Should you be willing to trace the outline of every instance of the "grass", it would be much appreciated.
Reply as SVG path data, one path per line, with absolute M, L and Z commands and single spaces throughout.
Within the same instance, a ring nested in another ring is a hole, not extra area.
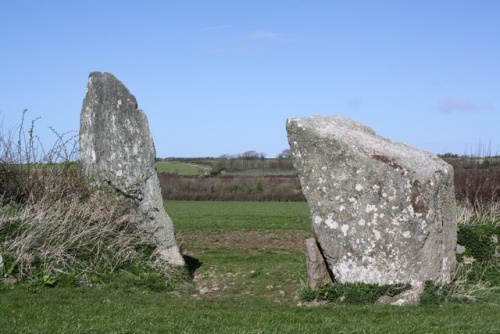
M 215 158 L 211 160 L 204 160 L 199 163 L 192 162 L 178 161 L 173 160 L 169 161 L 158 161 L 156 164 L 157 173 L 165 173 L 174 174 L 182 176 L 204 176 L 209 175 L 212 170 L 212 166 L 218 162 Z M 251 168 L 234 171 L 231 170 L 227 171 L 226 170 L 221 174 L 228 176 L 289 176 L 298 175 L 294 168 L 289 169 L 269 168 L 257 168 L 253 167 Z M 272 161 L 276 159 L 268 159 L 265 161 Z
M 281 230 L 286 229 L 310 231 L 309 210 L 307 202 L 229 202 L 201 201 L 168 201 L 165 205 L 167 211 L 173 220 L 177 231 L 180 232 L 214 230 L 232 231 L 239 230 Z
M 258 298 L 226 298 L 218 299 L 210 298 L 196 299 L 180 297 L 173 294 L 151 293 L 144 294 L 130 293 L 119 290 L 114 291 L 57 289 L 34 294 L 26 292 L 12 292 L 4 293 L 1 300 L 0 332 L 9 333 L 320 333 L 480 333 L 496 333 L 499 325 L 498 309 L 483 305 L 479 306 L 409 307 L 403 308 L 383 306 L 354 306 L 307 308 L 301 308 L 287 304 L 269 303 Z
M 209 167 L 202 165 L 195 164 L 175 161 L 160 161 L 156 163 L 156 168 L 158 173 L 167 173 L 176 174 L 180 175 L 187 176 L 205 175 L 210 169 Z
M 269 170 L 253 169 L 249 169 L 251 170 L 237 171 L 233 171 L 225 172 L 224 175 L 233 176 L 292 176 L 297 175 L 297 173 L 294 169 L 288 170 Z
M 328 332 L 351 333 L 497 333 L 500 326 L 498 302 L 470 303 L 451 303 L 414 307 L 400 307 L 377 305 L 328 305 L 312 308 L 297 306 L 306 279 L 304 249 L 304 240 L 309 234 L 309 211 L 306 203 L 240 202 L 197 202 L 169 201 L 165 205 L 177 228 L 177 236 L 194 271 L 192 283 L 179 282 L 173 291 L 156 292 L 146 287 L 111 286 L 64 288 L 34 288 L 26 286 L 0 288 L 0 333 L 230 333 L 307 333 Z

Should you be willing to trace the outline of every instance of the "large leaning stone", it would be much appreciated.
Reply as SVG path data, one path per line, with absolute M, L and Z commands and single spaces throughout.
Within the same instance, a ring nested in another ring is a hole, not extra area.
M 184 265 L 184 261 L 176 242 L 173 224 L 164 209 L 158 177 L 155 168 L 155 162 L 156 152 L 145 113 L 139 109 L 135 98 L 122 83 L 109 73 L 92 72 L 89 77 L 86 96 L 83 102 L 80 124 L 80 153 L 84 173 L 91 178 L 95 186 L 110 186 L 121 194 L 133 199 L 138 205 L 140 226 L 149 233 L 161 256 L 168 264 L 177 265 Z
M 416 284 L 431 280 L 439 284 L 449 282 L 455 265 L 456 230 L 455 215 L 456 205 L 454 197 L 453 167 L 434 155 L 376 135 L 373 130 L 362 124 L 340 116 L 326 117 L 315 117 L 287 119 L 287 132 L 294 164 L 299 174 L 303 191 L 310 207 L 313 233 L 320 246 L 328 266 L 337 282 L 359 282 L 381 284 L 409 283 Z

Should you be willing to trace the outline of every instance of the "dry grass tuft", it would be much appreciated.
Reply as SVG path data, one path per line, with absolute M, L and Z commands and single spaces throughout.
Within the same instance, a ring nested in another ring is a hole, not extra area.
M 113 273 L 131 264 L 145 260 L 141 251 L 147 243 L 147 237 L 136 227 L 134 214 L 130 204 L 124 199 L 117 199 L 102 191 L 97 191 L 86 197 L 72 196 L 54 199 L 49 196 L 42 197 L 33 203 L 10 208 L 10 214 L 0 216 L 0 234 L 4 237 L 0 247 L 0 254 L 7 254 L 16 265 L 16 278 L 22 280 L 39 271 L 52 277 L 64 274 L 76 273 L 78 282 L 84 283 L 93 275 Z
M 110 189 L 89 189 L 87 180 L 81 174 L 80 166 L 77 161 L 77 147 L 73 136 L 61 135 L 57 134 L 58 139 L 53 148 L 46 152 L 38 145 L 33 129 L 34 121 L 28 131 L 23 130 L 24 114 L 18 136 L 0 134 L 0 276 L 14 278 L 19 281 L 42 276 L 46 282 L 53 282 L 60 276 L 73 275 L 76 283 L 90 284 L 95 282 L 95 276 L 114 274 L 124 270 L 141 268 L 145 272 L 149 271 L 160 272 L 155 263 L 155 248 L 149 241 L 148 236 L 136 224 L 137 215 L 135 211 L 135 206 L 129 199 L 119 196 Z M 170 268 L 162 268 L 163 275 L 168 275 Z

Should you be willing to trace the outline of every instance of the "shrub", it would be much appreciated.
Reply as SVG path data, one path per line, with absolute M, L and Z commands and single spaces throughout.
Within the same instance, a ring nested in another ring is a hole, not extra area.
M 296 176 L 225 176 L 203 177 L 191 177 L 160 173 L 159 176 L 163 197 L 167 200 L 192 200 L 255 201 L 306 201 L 301 191 L 299 178 Z
M 494 241 L 495 236 L 500 236 L 500 227 L 496 227 L 492 225 L 485 225 L 477 226 L 463 225 L 459 227 L 457 235 L 457 243 L 460 245 L 465 247 L 465 252 L 462 256 L 472 256 L 475 260 L 482 261 L 490 260 L 495 254 L 495 250 L 497 245 Z
M 478 166 L 470 169 L 461 169 L 455 170 L 454 178 L 456 197 L 459 202 L 471 206 L 480 214 L 485 209 L 493 203 L 500 201 L 500 170 L 491 168 L 487 169 L 480 169 Z

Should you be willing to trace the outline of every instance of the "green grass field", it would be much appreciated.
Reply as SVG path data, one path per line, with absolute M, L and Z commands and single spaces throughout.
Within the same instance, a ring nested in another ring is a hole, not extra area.
M 402 307 L 375 305 L 358 306 L 329 304 L 318 307 L 298 306 L 300 293 L 305 285 L 306 278 L 304 239 L 310 235 L 309 214 L 307 203 L 271 202 L 196 202 L 168 201 L 166 207 L 176 226 L 177 238 L 195 271 L 192 283 L 178 283 L 175 289 L 169 292 L 155 292 L 133 288 L 46 288 L 34 289 L 22 287 L 0 289 L 0 333 L 322 333 L 497 333 L 500 326 L 499 303 L 449 304 L 434 306 Z
M 217 161 L 215 160 L 206 160 L 199 163 L 175 161 L 158 161 L 156 164 L 157 173 L 165 173 L 176 174 L 182 176 L 202 176 L 210 174 L 213 165 Z M 279 175 L 288 176 L 297 174 L 294 169 L 256 169 L 255 168 L 237 171 L 224 171 L 223 175 L 230 176 L 268 176 Z
M 187 163 L 175 161 L 160 161 L 156 163 L 156 168 L 158 173 L 168 173 L 181 175 L 185 176 L 189 176 L 204 175 L 210 171 L 210 167 L 205 165 L 200 165 L 191 163 Z

